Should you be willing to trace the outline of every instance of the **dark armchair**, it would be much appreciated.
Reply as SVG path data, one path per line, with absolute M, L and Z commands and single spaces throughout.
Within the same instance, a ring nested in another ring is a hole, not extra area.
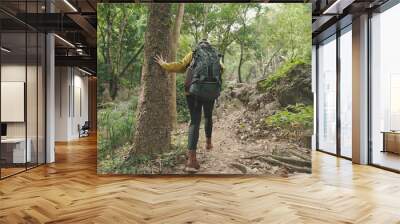
M 79 133 L 79 138 L 84 137 L 90 136 L 89 135 L 90 124 L 89 121 L 85 121 L 85 122 L 80 128 L 80 125 L 78 125 Z

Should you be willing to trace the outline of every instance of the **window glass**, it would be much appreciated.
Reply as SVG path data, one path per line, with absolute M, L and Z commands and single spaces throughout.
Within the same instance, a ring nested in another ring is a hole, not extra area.
M 382 13 L 374 15 L 371 20 L 372 37 L 371 38 L 372 43 L 371 56 L 372 63 L 371 84 L 371 109 L 372 159 L 372 163 L 393 169 L 400 170 L 400 107 L 399 103 L 400 89 L 400 65 L 398 55 L 400 51 L 400 32 L 396 28 L 400 19 L 400 4 L 397 5 Z
M 0 109 L 1 113 L 1 131 L 2 137 L 0 147 L 0 178 L 6 177 L 36 166 L 45 162 L 45 82 L 44 74 L 45 56 L 45 35 L 32 27 L 28 26 L 24 23 L 11 17 L 7 14 L 0 12 L 0 34 L 1 56 L 0 61 L 1 73 L 0 77 L 1 103 Z M 23 16 L 24 12 L 31 13 L 42 13 L 44 9 L 44 1 L 1 1 L 0 7 L 7 10 Z
M 335 35 L 319 45 L 318 52 L 318 149 L 332 153 L 336 153 L 336 37 Z
M 340 39 L 340 120 L 341 124 L 340 139 L 341 145 L 340 149 L 341 151 L 341 155 L 350 158 L 352 157 L 352 38 L 351 25 L 343 30 Z
M 26 170 L 26 162 L 31 162 L 31 153 L 30 142 L 26 140 L 26 124 L 25 111 L 26 107 L 25 102 L 27 68 L 26 63 L 27 48 L 26 47 L 26 32 L 2 32 L 1 37 L 1 83 L 0 87 L 1 91 L 1 106 L 0 104 L 2 133 L 0 151 L 1 149 L 1 178 L 9 176 L 17 173 Z

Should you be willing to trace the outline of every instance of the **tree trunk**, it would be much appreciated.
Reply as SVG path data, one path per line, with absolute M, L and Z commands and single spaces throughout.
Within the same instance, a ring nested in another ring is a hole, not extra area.
M 107 69 L 108 75 L 112 76 L 111 77 L 109 81 L 109 93 L 111 97 L 112 100 L 114 100 L 117 94 L 117 92 L 116 87 L 117 89 L 116 83 L 114 70 L 112 61 L 111 48 L 112 29 L 113 23 L 112 16 L 110 11 L 108 11 L 106 17 L 107 15 L 106 32 L 106 50 L 105 54 L 106 54 L 105 62 L 107 65 Z
M 170 33 L 171 29 L 171 4 L 149 4 L 149 13 L 147 25 L 147 30 L 145 35 L 144 52 L 144 58 L 142 74 L 141 90 L 139 98 L 138 107 L 137 121 L 135 133 L 133 140 L 133 150 L 130 154 L 147 154 L 152 155 L 169 150 L 171 142 L 170 113 L 169 115 L 171 93 L 170 88 L 169 76 L 158 64 L 154 62 L 154 56 L 158 54 L 163 56 L 164 58 L 168 58 L 170 54 L 168 47 L 164 43 L 170 43 L 170 35 L 164 35 Z
M 180 34 L 180 31 L 183 20 L 184 10 L 184 3 L 179 3 L 178 10 L 176 15 L 175 20 L 171 34 L 171 38 L 170 49 L 171 49 L 169 61 L 176 61 L 177 59 L 177 53 Z M 170 106 L 171 125 L 172 129 L 176 128 L 177 122 L 177 117 L 176 96 L 176 74 L 170 74 L 171 91 Z
M 243 62 L 243 45 L 241 42 L 240 47 L 240 57 L 238 69 L 238 82 L 241 83 L 242 83 L 241 73 L 241 69 Z
M 111 99 L 114 101 L 117 96 L 118 92 L 118 77 L 117 79 L 116 75 L 112 75 L 112 76 L 109 83 L 110 95 Z

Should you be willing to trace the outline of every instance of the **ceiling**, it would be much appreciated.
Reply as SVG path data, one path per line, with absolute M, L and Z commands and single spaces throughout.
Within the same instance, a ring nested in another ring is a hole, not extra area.
M 24 40 L 22 43 L 19 37 L 26 35 L 16 35 L 27 30 L 29 32 L 51 32 L 57 34 L 55 41 L 56 66 L 77 66 L 94 74 L 96 73 L 97 60 L 96 41 L 96 33 L 97 21 L 96 8 L 97 0 L 92 0 L 0 0 L 0 17 L 1 27 L 4 38 L 8 38 L 8 45 L 15 49 L 10 53 L 27 55 L 22 49 L 25 45 Z M 29 56 L 29 52 L 34 51 L 32 46 L 28 44 L 27 51 Z
M 25 62 L 35 64 L 38 62 L 41 62 L 42 58 L 40 58 L 44 53 L 41 54 L 40 52 L 44 52 L 45 46 L 44 41 L 37 41 L 45 39 L 39 37 L 44 37 L 43 34 L 31 33 L 27 33 L 27 35 L 20 35 L 20 33 L 2 33 L 1 38 L 2 46 L 11 51 L 6 54 L 2 53 L 2 62 L 10 63 L 14 64 L 25 63 Z
M 340 29 L 352 23 L 352 18 L 366 12 L 371 11 L 380 6 L 389 0 L 311 0 L 313 17 L 312 18 L 312 27 L 313 43 L 317 43 L 322 40 L 336 32 L 337 29 Z

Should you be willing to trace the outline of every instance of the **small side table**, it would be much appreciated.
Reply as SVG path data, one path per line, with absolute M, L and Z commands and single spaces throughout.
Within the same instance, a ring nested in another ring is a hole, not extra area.
M 31 162 L 32 152 L 31 153 L 32 142 L 30 138 L 24 139 L 26 138 L 8 138 L 0 140 L 3 148 L 2 149 L 2 153 L 4 150 L 4 157 L 2 156 L 4 158 L 0 158 L 3 160 L 7 163 L 16 164 L 22 164 L 27 162 Z M 27 140 L 27 146 L 25 150 L 25 147 L 26 142 Z

